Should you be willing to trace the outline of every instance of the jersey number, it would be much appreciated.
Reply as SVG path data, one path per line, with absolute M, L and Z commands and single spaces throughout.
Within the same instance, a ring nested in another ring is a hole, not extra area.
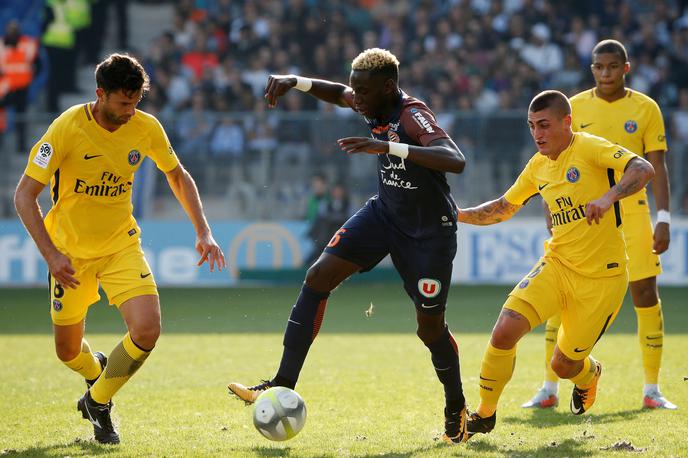
M 346 232 L 346 228 L 340 228 L 334 235 L 329 242 L 327 246 L 328 247 L 335 247 L 339 242 L 342 234 Z

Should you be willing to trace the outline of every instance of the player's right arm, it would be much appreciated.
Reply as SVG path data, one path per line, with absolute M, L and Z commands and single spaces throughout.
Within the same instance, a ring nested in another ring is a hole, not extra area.
M 319 79 L 302 79 L 310 82 L 310 88 L 303 87 L 297 88 L 306 92 L 323 101 L 343 107 L 351 107 L 351 101 L 353 98 L 353 91 L 350 87 L 343 84 Z M 270 75 L 268 81 L 264 97 L 267 101 L 269 107 L 275 107 L 278 98 L 282 96 L 292 88 L 296 87 L 300 77 L 296 75 Z
M 483 203 L 475 207 L 458 210 L 458 221 L 461 222 L 476 225 L 490 225 L 505 221 L 509 219 L 521 209 L 522 205 L 516 205 L 511 203 L 503 196 L 498 199 Z
M 73 267 L 69 258 L 59 251 L 53 243 L 46 229 L 37 199 L 46 185 L 24 174 L 20 180 L 14 195 L 14 202 L 17 213 L 28 232 L 34 241 L 47 264 L 51 274 L 62 287 L 75 288 L 80 282 L 73 276 L 76 272 Z

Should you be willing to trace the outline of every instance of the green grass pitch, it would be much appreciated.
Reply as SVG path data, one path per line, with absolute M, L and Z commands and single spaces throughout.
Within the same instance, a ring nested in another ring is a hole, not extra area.
M 442 431 L 443 391 L 435 376 L 427 350 L 415 335 L 414 310 L 399 283 L 373 284 L 347 283 L 332 295 L 320 335 L 313 346 L 297 388 L 309 407 L 306 428 L 291 442 L 271 443 L 252 428 L 251 409 L 227 395 L 226 383 L 232 380 L 253 383 L 273 375 L 281 354 L 282 333 L 299 285 L 227 289 L 162 289 L 163 334 L 155 350 L 144 366 L 115 398 L 114 418 L 123 440 L 120 446 L 101 446 L 89 440 L 93 430 L 75 409 L 76 401 L 86 388 L 83 381 L 59 362 L 54 354 L 46 290 L 0 289 L 0 456 L 95 456 L 350 457 L 474 456 L 479 457 L 688 456 L 688 367 L 688 327 L 687 288 L 662 288 L 666 333 L 661 386 L 665 395 L 680 406 L 678 412 L 641 410 L 642 368 L 636 334 L 634 313 L 628 297 L 616 322 L 596 347 L 594 355 L 605 364 L 596 403 L 590 414 L 574 417 L 568 409 L 571 385 L 567 380 L 560 385 L 561 406 L 551 411 L 530 411 L 518 407 L 540 387 L 543 373 L 543 336 L 541 327 L 520 343 L 515 373 L 501 399 L 496 430 L 460 446 L 447 446 L 436 439 Z M 448 320 L 460 347 L 462 376 L 469 405 L 478 404 L 478 368 L 492 326 L 509 287 L 460 286 L 450 292 Z M 124 325 L 116 310 L 101 303 L 93 306 L 88 317 L 87 334 L 91 347 L 108 353 L 124 334 Z M 375 309 L 371 317 L 364 314 L 372 301 Z M 622 442 L 631 443 L 637 451 L 630 451 Z

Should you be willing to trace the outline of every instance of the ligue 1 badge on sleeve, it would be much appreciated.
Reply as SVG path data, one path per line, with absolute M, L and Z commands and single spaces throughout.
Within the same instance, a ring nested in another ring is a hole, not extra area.
M 138 150 L 134 149 L 129 152 L 128 157 L 128 163 L 132 166 L 133 166 L 139 163 L 141 159 L 141 154 Z

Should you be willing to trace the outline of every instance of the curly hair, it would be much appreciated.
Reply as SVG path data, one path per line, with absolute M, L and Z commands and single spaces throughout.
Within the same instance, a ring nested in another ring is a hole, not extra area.
M 371 73 L 388 75 L 398 82 L 399 61 L 396 56 L 387 50 L 379 48 L 370 48 L 360 53 L 352 62 L 352 70 L 357 71 L 370 71 Z

